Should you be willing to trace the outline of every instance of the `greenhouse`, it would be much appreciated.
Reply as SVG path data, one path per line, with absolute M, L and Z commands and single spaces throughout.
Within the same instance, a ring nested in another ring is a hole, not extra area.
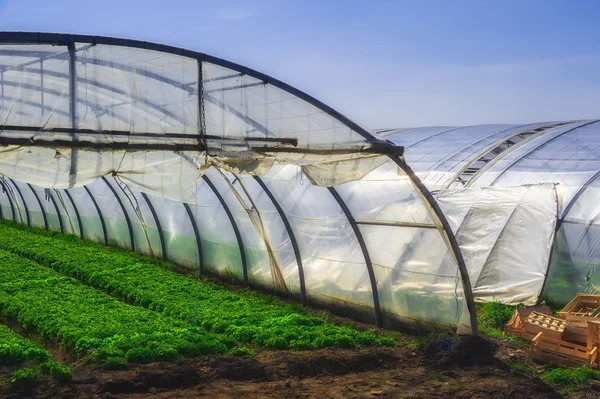
M 478 282 L 470 268 L 482 269 L 470 255 L 475 252 L 465 243 L 461 248 L 468 267 L 475 296 L 478 300 L 497 298 L 506 303 L 535 303 L 537 298 L 559 305 L 568 303 L 578 291 L 596 295 L 600 290 L 600 275 L 597 271 L 600 261 L 600 227 L 598 223 L 600 172 L 600 121 L 594 120 L 537 123 L 525 125 L 487 125 L 460 127 L 436 127 L 388 130 L 379 133 L 405 149 L 407 162 L 427 187 L 450 212 L 447 216 L 456 232 L 464 224 L 461 219 L 466 213 L 484 209 L 490 213 L 486 217 L 501 222 L 502 232 L 482 220 L 480 228 L 486 227 L 494 245 L 483 249 L 488 265 L 496 279 L 486 276 Z M 452 198 L 463 191 L 487 192 L 469 203 L 472 207 L 461 213 Z M 492 211 L 491 203 L 503 205 Z M 497 258 L 504 247 L 504 257 Z M 460 229 L 456 238 L 461 241 Z
M 0 32 L 0 75 L 2 130 L 0 135 L 1 217 L 171 261 L 188 269 L 229 279 L 385 327 L 438 328 L 477 333 L 474 300 L 532 304 L 544 298 L 563 303 L 579 291 L 596 292 L 600 280 L 594 271 L 599 258 L 594 220 L 600 171 L 595 134 L 600 126 L 594 121 L 555 122 L 526 125 L 494 125 L 457 128 L 441 127 L 369 131 L 312 97 L 276 79 L 240 65 L 194 51 L 145 42 L 104 37 L 42 33 Z

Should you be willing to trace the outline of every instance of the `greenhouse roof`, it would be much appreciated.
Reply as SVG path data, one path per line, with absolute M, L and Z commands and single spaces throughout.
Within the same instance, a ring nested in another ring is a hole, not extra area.
M 118 245 L 219 274 L 234 275 L 246 282 L 335 308 L 349 308 L 379 325 L 407 324 L 446 326 L 468 332 L 477 330 L 473 297 L 462 255 L 448 223 L 435 200 L 405 162 L 401 146 L 363 128 L 330 107 L 299 90 L 259 72 L 203 53 L 153 43 L 105 37 L 47 33 L 0 32 L 0 76 L 2 125 L 0 159 L 5 206 L 10 206 L 13 218 L 50 228 L 52 214 L 60 223 L 60 230 Z M 181 245 L 191 239 L 194 255 Z M 121 221 L 128 232 L 123 236 Z

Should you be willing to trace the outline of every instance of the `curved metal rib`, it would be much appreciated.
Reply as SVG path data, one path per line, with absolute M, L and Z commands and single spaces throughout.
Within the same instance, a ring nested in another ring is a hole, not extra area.
M 108 181 L 105 176 L 100 177 L 109 188 L 115 197 L 121 209 L 127 224 L 128 228 L 129 235 L 130 241 L 130 247 L 132 251 L 135 251 L 135 245 L 133 228 L 132 223 L 127 212 L 125 207 L 121 199 L 118 195 L 116 191 Z
M 47 215 L 41 200 L 31 184 L 27 183 L 27 185 L 30 189 L 35 197 L 39 205 L 40 209 L 41 210 L 44 222 L 44 226 L 46 230 L 49 230 L 48 220 L 47 219 Z
M 100 220 L 103 232 L 104 244 L 108 246 L 108 237 L 107 230 L 104 218 L 99 206 L 95 198 L 87 186 L 83 186 L 85 190 L 88 194 L 91 199 L 96 210 L 98 214 L 98 216 Z
M 141 194 L 148 206 L 155 221 L 157 228 L 161 245 L 162 257 L 163 260 L 168 260 L 168 256 L 167 252 L 166 243 L 163 232 L 161 224 L 154 207 L 153 206 L 146 193 L 142 192 Z
M 579 125 L 572 128 L 568 129 L 552 138 L 536 146 L 528 152 L 523 154 L 519 157 L 514 160 L 499 173 L 489 185 L 489 186 L 493 186 L 510 168 L 519 162 L 525 157 L 542 148 L 566 134 L 575 130 L 589 125 L 595 123 L 600 122 L 600 120 L 594 120 Z
M 559 127 L 572 122 L 558 123 L 544 126 L 518 133 L 502 139 L 498 141 L 488 148 L 487 151 L 481 153 L 457 175 L 455 181 L 461 182 L 466 187 L 470 187 L 487 171 L 500 160 L 509 154 L 533 140 L 554 130 Z M 480 167 L 471 167 L 478 162 L 485 163 Z M 513 140 L 521 136 L 521 140 Z
M 448 181 L 444 186 L 443 189 L 448 189 L 454 182 L 462 182 L 462 179 L 459 179 L 463 173 L 469 169 L 471 169 L 476 162 L 489 162 L 489 157 L 486 157 L 486 154 L 491 153 L 496 154 L 495 149 L 502 146 L 504 142 L 508 142 L 512 138 L 526 133 L 531 126 L 536 124 L 524 124 L 526 125 L 514 126 L 497 132 L 468 144 L 468 146 L 475 145 L 485 140 L 490 139 L 488 138 L 514 129 L 519 129 L 516 133 L 500 139 L 489 145 L 467 160 L 463 160 L 464 164 Z M 448 159 L 457 154 L 458 152 L 454 152 Z M 459 151 L 459 153 L 462 149 L 462 147 Z M 481 159 L 485 157 L 485 160 Z M 465 181 L 463 185 L 467 182 Z
M 190 205 L 184 202 L 184 207 L 192 225 L 196 241 L 198 256 L 198 262 L 199 268 L 198 272 L 201 274 L 204 273 L 204 260 L 202 247 L 201 238 L 196 220 L 193 214 Z
M 229 219 L 235 234 L 240 252 L 242 264 L 243 274 L 243 279 L 244 285 L 248 285 L 248 266 L 243 241 L 239 229 L 231 211 L 227 205 L 224 199 L 212 182 L 205 173 L 202 177 L 211 189 L 223 207 Z
M 76 216 L 79 228 L 80 233 L 80 237 L 81 239 L 85 239 L 83 226 L 82 223 L 81 217 L 76 204 L 71 195 L 69 191 L 65 189 L 64 191 L 69 199 L 74 209 Z
M 354 232 L 364 257 L 371 285 L 372 291 L 376 325 L 380 328 L 382 325 L 382 319 L 376 278 L 368 249 L 361 232 L 352 215 L 349 209 L 334 187 L 328 187 L 328 189 L 344 213 Z
M 27 224 L 30 228 L 31 226 L 31 222 L 29 210 L 21 191 L 17 184 L 10 178 L 8 178 L 16 189 L 20 197 L 23 204 L 26 215 Z
M 295 256 L 298 268 L 300 288 L 301 298 L 301 304 L 306 305 L 307 301 L 305 281 L 302 258 L 294 233 L 285 213 L 272 193 L 261 178 L 257 176 L 254 176 L 255 179 L 270 199 L 277 211 L 284 224 L 294 251 Z
M 64 223 L 63 224 L 62 216 L 57 203 L 53 195 L 51 189 L 49 192 L 49 197 L 51 201 L 52 202 L 56 212 L 60 227 L 61 234 L 65 234 Z
M 8 190 L 5 186 L 4 182 L 0 179 L 0 185 L 2 185 L 3 190 L 6 192 L 9 202 L 11 208 L 12 218 L 15 223 L 16 221 L 15 207 L 12 200 L 12 199 Z
M 469 275 L 459 246 L 454 233 L 451 228 L 447 219 L 438 204 L 429 191 L 406 163 L 403 158 L 397 157 L 390 157 L 409 177 L 415 186 L 417 190 L 427 202 L 435 217 L 439 220 L 446 235 L 448 240 L 450 250 L 454 255 L 461 277 L 462 285 L 469 314 L 471 327 L 471 332 L 474 336 L 478 334 L 478 324 L 476 316 L 476 309 Z

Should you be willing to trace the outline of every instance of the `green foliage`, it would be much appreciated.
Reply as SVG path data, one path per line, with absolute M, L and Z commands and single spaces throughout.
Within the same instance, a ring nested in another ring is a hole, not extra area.
M 493 302 L 481 303 L 476 303 L 477 311 L 477 315 L 480 333 L 493 338 L 504 338 L 504 326 L 510 319 L 515 310 L 516 306 L 505 305 L 497 301 L 491 301 Z
M 536 369 L 532 366 L 517 362 L 510 365 L 511 370 L 524 375 L 528 377 L 532 378 L 536 376 Z
M 35 361 L 42 362 L 50 358 L 50 356 L 48 352 L 34 343 L 20 336 L 8 327 L 0 324 L 0 365 L 5 365 L 9 366 L 18 364 L 27 361 Z
M 205 281 L 198 281 L 172 271 L 170 264 L 135 254 L 43 230 L 23 227 L 10 227 L 0 222 L 0 248 L 31 260 L 107 293 L 125 302 L 164 314 L 152 316 L 143 309 L 129 307 L 117 301 L 109 302 L 107 298 L 101 299 L 86 288 L 75 288 L 74 282 L 58 274 L 20 270 L 19 280 L 44 280 L 45 290 L 52 289 L 57 295 L 49 294 L 53 301 L 65 296 L 83 296 L 79 312 L 87 315 L 60 322 L 39 324 L 22 316 L 20 321 L 47 337 L 58 337 L 81 352 L 95 352 L 96 360 L 105 361 L 110 357 L 137 359 L 141 361 L 176 359 L 180 355 L 186 356 L 207 353 L 222 353 L 236 344 L 300 350 L 328 347 L 342 347 L 346 348 L 368 345 L 395 346 L 392 338 L 377 338 L 375 334 L 336 325 L 321 318 L 309 315 L 297 306 L 288 304 L 271 296 L 245 290 L 231 289 Z M 171 333 L 170 338 L 155 338 L 148 331 L 172 331 L 173 327 L 189 329 L 181 335 Z M 144 340 L 166 343 L 160 349 L 149 347 Z M 132 341 L 129 337 L 138 330 L 145 338 Z M 136 349 L 128 357 L 124 354 L 131 349 Z M 101 303 L 101 308 L 91 305 L 96 302 Z M 157 321 L 135 322 L 140 319 Z M 92 328 L 92 318 L 98 328 Z M 192 339 L 195 334 L 204 338 Z
M 110 356 L 105 359 L 105 364 L 108 369 L 121 369 L 125 367 L 126 361 L 123 357 Z
M 179 358 L 180 354 L 193 355 L 225 352 L 227 348 L 218 337 L 200 328 L 188 326 L 189 324 L 143 308 L 125 304 L 110 296 L 83 285 L 71 278 L 63 277 L 56 272 L 13 254 L 0 250 L 0 315 L 15 319 L 26 329 L 34 330 L 45 339 L 57 340 L 66 347 L 74 348 L 78 353 L 92 353 L 98 361 L 113 357 L 123 357 L 131 361 L 147 362 L 157 360 L 173 360 Z M 61 370 L 55 372 L 62 377 Z
M 229 350 L 229 354 L 236 356 L 254 356 L 254 353 L 252 349 L 245 347 L 235 347 Z
M 18 385 L 22 385 L 29 384 L 36 381 L 38 376 L 38 372 L 30 368 L 25 368 L 17 370 L 13 373 L 11 379 L 11 383 Z
M 62 382 L 70 381 L 73 377 L 72 369 L 69 367 L 56 362 L 52 362 L 49 369 L 50 375 L 56 380 Z
M 600 380 L 600 371 L 591 369 L 585 366 L 583 366 L 575 369 L 559 368 L 552 369 L 543 373 L 541 377 L 543 381 L 549 384 L 557 386 L 561 386 L 574 387 L 582 385 L 589 379 Z

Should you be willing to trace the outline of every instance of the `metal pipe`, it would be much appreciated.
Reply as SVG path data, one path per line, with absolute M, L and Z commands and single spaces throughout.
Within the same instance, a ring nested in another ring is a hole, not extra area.
M 148 206 L 155 221 L 157 228 L 161 245 L 162 255 L 162 260 L 168 260 L 166 244 L 163 233 L 162 227 L 159 219 L 155 210 L 146 193 L 142 192 L 141 194 Z
M 364 257 L 371 285 L 376 325 L 378 327 L 382 327 L 382 318 L 379 299 L 377 282 L 372 263 L 366 243 L 359 228 L 354 219 L 350 210 L 337 191 L 332 187 L 328 187 L 328 189 L 344 213 L 354 232 Z
M 107 230 L 104 218 L 100 208 L 95 198 L 87 186 L 83 186 L 83 187 L 90 197 L 97 212 L 100 220 L 103 232 L 104 244 L 108 246 L 108 237 Z
M 284 225 L 293 248 L 298 268 L 300 288 L 301 298 L 301 303 L 306 306 L 307 303 L 307 299 L 302 258 L 296 238 L 288 219 L 285 213 L 277 200 L 262 179 L 255 175 L 254 178 L 268 196 L 275 207 Z
M 205 173 L 202 177 L 211 189 L 223 207 L 229 219 L 235 234 L 240 252 L 241 259 L 243 272 L 243 282 L 246 287 L 248 284 L 248 266 L 243 241 L 239 229 L 231 211 L 227 205 L 224 199 L 212 182 Z
M 199 272 L 200 274 L 204 273 L 204 260 L 202 247 L 201 238 L 198 227 L 196 219 L 193 214 L 190 205 L 184 202 L 184 207 L 192 225 L 196 241 L 198 257 Z
M 130 240 L 130 249 L 135 252 L 135 245 L 133 227 L 131 221 L 124 205 L 121 199 L 118 195 L 116 191 L 108 181 L 105 176 L 101 178 L 104 182 L 109 188 L 115 197 L 121 209 L 127 223 Z
M 73 206 L 76 216 L 79 228 L 80 233 L 80 237 L 81 239 L 85 239 L 84 235 L 84 231 L 82 221 L 76 204 L 71 195 L 69 191 L 65 189 L 66 190 L 63 190 L 66 194 L 70 201 Z
M 35 197 L 39 205 L 40 209 L 41 210 L 44 222 L 44 226 L 46 230 L 49 230 L 48 220 L 47 219 L 47 215 L 41 200 L 31 184 L 27 183 L 27 185 L 30 189 Z

